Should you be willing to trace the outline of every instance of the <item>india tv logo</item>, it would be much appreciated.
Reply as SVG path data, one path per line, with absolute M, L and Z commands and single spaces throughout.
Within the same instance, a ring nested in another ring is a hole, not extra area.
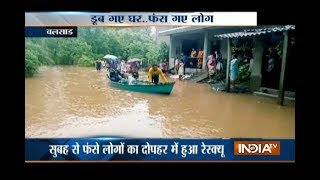
M 234 144 L 234 155 L 264 155 L 262 156 L 269 155 L 280 155 L 280 141 L 235 141 Z

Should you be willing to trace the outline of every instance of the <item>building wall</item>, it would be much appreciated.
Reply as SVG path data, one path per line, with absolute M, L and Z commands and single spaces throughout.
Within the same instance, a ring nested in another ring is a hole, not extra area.
M 227 40 L 228 39 L 223 39 L 219 42 L 221 42 L 221 45 L 220 52 L 222 56 L 222 59 L 227 59 L 228 48 L 227 45 L 228 47 Z
M 179 58 L 182 50 L 182 40 L 174 38 L 175 37 L 169 36 L 169 42 L 171 42 L 171 49 L 170 47 L 171 52 L 169 52 L 169 68 L 173 68 L 174 66 L 174 61 L 177 56 L 179 56 Z

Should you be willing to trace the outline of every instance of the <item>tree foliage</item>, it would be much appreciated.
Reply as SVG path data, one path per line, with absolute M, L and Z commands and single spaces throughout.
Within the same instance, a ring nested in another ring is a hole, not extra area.
M 101 58 L 108 53 L 122 58 L 123 59 L 139 58 L 143 60 L 143 65 L 147 65 L 148 63 L 157 63 L 161 60 L 168 59 L 169 51 L 168 45 L 164 43 L 158 44 L 151 35 L 151 29 L 147 27 L 141 28 L 104 28 L 80 27 L 78 30 L 78 38 L 25 38 L 25 72 L 26 76 L 31 76 L 36 73 L 39 66 L 44 65 L 68 65 L 89 66 L 93 66 L 96 59 Z

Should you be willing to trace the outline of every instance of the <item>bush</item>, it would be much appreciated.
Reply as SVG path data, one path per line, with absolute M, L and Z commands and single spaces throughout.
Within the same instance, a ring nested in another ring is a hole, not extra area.
M 243 64 L 245 65 L 241 65 L 239 68 L 239 79 L 240 83 L 247 82 L 250 80 L 249 64 Z
M 79 67 L 80 66 L 84 66 L 87 67 L 94 66 L 95 63 L 94 63 L 93 59 L 88 57 L 89 56 L 82 55 L 78 62 Z
M 39 67 L 36 63 L 29 59 L 25 59 L 25 77 L 32 77 L 36 72 L 37 74 L 38 67 Z
M 37 71 L 39 66 L 40 66 L 40 63 L 37 56 L 34 54 L 36 54 L 35 51 L 27 50 L 26 49 L 25 60 L 25 75 L 26 77 L 30 77 L 34 75 Z

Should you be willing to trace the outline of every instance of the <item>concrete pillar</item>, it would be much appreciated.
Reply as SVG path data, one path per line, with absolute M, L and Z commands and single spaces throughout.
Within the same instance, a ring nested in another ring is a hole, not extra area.
M 169 51 L 169 67 L 170 69 L 174 67 L 174 59 L 176 55 L 176 43 L 174 38 L 172 37 L 174 36 L 170 36 L 170 43 L 169 48 L 170 46 Z
M 250 80 L 250 90 L 253 91 L 257 91 L 260 89 L 261 85 L 262 73 L 261 75 L 262 63 L 264 46 L 263 38 L 255 36 L 257 37 L 254 37 L 254 46 L 253 59 L 253 63 L 251 75 Z
M 169 58 L 172 58 L 173 46 L 173 45 L 172 42 L 173 44 L 172 40 L 173 42 L 172 37 L 170 34 L 169 39 L 170 40 L 169 47 Z
M 213 55 L 212 48 L 212 42 L 210 38 L 208 38 L 208 51 L 207 56 L 208 56 L 212 53 Z M 209 37 L 210 37 L 210 36 L 209 35 Z
M 284 35 L 283 47 L 282 54 L 282 60 L 280 76 L 279 90 L 278 103 L 282 106 L 284 102 L 284 96 L 285 90 L 284 85 L 285 75 L 286 63 L 287 57 L 288 41 L 288 32 L 286 31 L 285 30 Z
M 230 67 L 231 57 L 232 59 L 231 54 L 231 40 L 229 37 L 227 40 L 227 61 L 226 76 L 226 80 L 227 92 L 231 91 L 230 90 L 230 76 L 229 78 L 230 71 Z
M 206 69 L 206 65 L 207 63 L 206 61 L 208 56 L 209 46 L 209 34 L 206 30 L 204 37 L 204 45 L 203 52 L 204 50 L 203 57 L 202 69 Z

